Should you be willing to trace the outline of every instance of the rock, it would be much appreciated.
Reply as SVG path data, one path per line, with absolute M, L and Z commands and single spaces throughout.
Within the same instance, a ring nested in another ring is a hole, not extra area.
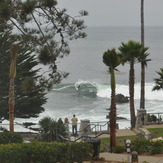
M 119 103 L 120 104 L 129 102 L 129 97 L 127 96 L 122 95 L 124 94 L 117 94 L 116 97 L 116 103 Z

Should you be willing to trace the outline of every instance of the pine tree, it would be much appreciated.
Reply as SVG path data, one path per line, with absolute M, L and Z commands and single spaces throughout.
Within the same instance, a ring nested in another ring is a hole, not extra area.
M 39 113 L 44 111 L 44 108 L 41 106 L 46 103 L 45 92 L 45 86 L 40 81 L 40 75 L 38 75 L 40 69 L 37 68 L 37 69 L 34 67 L 38 65 L 38 63 L 32 54 L 32 51 L 28 49 L 25 48 L 27 47 L 22 47 L 20 52 L 19 55 L 17 63 L 18 64 L 17 69 L 17 75 L 15 81 L 16 89 L 15 93 L 16 97 L 15 109 L 16 108 L 15 112 L 15 116 L 22 117 L 37 117 Z
M 19 54 L 17 60 L 17 74 L 15 80 L 15 117 L 37 117 L 39 113 L 43 112 L 44 110 L 45 109 L 41 106 L 46 102 L 45 93 L 45 86 L 40 82 L 40 75 L 38 75 L 39 69 L 34 68 L 38 65 L 38 62 L 34 56 L 35 55 L 31 55 L 33 51 L 29 49 L 29 47 L 21 45 L 19 49 Z M 1 65 L 0 74 L 0 115 L 2 117 L 8 118 L 9 114 L 8 115 L 9 108 L 8 104 L 9 92 L 9 74 L 10 58 L 8 49 L 13 42 L 13 41 L 17 39 L 17 37 L 12 35 L 10 31 L 4 31 L 0 33 L 0 61 Z
M 44 79 L 47 83 L 47 87 L 49 88 L 55 83 L 59 82 L 68 75 L 68 73 L 62 72 L 57 70 L 56 62 L 58 58 L 62 58 L 70 53 L 70 49 L 68 43 L 69 40 L 75 39 L 82 38 L 86 37 L 86 35 L 83 31 L 86 27 L 83 20 L 79 17 L 89 14 L 85 11 L 80 11 L 76 17 L 69 16 L 66 9 L 59 9 L 57 5 L 57 0 L 13 0 L 15 1 L 7 0 L 0 0 L 0 23 L 4 23 L 7 27 L 10 25 L 15 33 L 19 36 L 19 41 L 28 46 L 35 51 L 34 55 L 38 57 L 40 63 L 48 67 L 48 73 L 44 73 Z
M 31 60 L 30 64 L 35 63 L 32 60 L 37 58 L 41 64 L 46 65 L 46 68 L 43 73 L 38 76 L 35 74 L 37 76 L 26 76 L 24 80 L 22 75 L 15 79 L 14 80 L 15 85 L 12 88 L 16 89 L 11 99 L 11 89 L 9 92 L 9 96 L 12 101 L 13 111 L 11 112 L 16 112 L 15 116 L 37 116 L 40 112 L 44 110 L 41 105 L 45 103 L 46 99 L 44 97 L 45 94 L 40 94 L 44 91 L 45 85 L 48 90 L 52 88 L 53 84 L 59 82 L 69 74 L 67 73 L 58 71 L 57 67 L 56 62 L 58 58 L 62 58 L 66 55 L 70 53 L 68 41 L 74 39 L 83 38 L 87 36 L 82 30 L 86 28 L 84 21 L 79 18 L 82 16 L 86 16 L 88 13 L 85 11 L 80 11 L 78 16 L 75 18 L 67 14 L 67 9 L 59 9 L 57 6 L 57 0 L 37 0 L 39 1 L 31 0 L 13 0 L 15 1 L 7 0 L 0 0 L 0 31 L 2 35 L 7 31 L 11 31 L 12 34 L 16 34 L 16 39 L 12 40 L 10 36 L 12 42 L 4 52 L 6 57 L 7 57 L 6 53 L 14 42 L 19 40 L 19 48 L 18 46 L 19 53 L 22 49 L 26 50 L 21 52 L 23 54 L 29 51 L 28 57 L 32 57 Z M 5 108 L 1 109 L 3 113 L 1 116 L 7 117 L 7 113 Z M 17 63 L 16 69 L 24 72 L 24 69 L 20 67 L 19 63 Z M 8 99 L 7 93 L 6 95 L 2 94 L 2 98 Z M 22 108 L 17 110 L 14 108 L 14 104 L 18 109 L 21 105 Z M 29 58 L 26 58 L 23 63 L 27 62 Z M 18 83 L 17 79 L 20 79 L 22 83 Z M 16 101 L 13 102 L 14 98 L 20 99 Z M 29 68 L 29 72 L 34 71 Z M 35 100 L 37 96 L 39 100 Z M 27 68 L 30 65 L 26 64 Z M 21 84 L 17 86 L 16 83 Z M 33 67 L 37 65 L 37 62 Z M 21 90 L 23 90 L 22 92 L 18 92 Z M 38 84 L 38 79 L 39 81 L 40 84 Z M 21 89 L 19 90 L 20 86 L 21 85 Z M 37 72 L 40 70 L 38 68 Z

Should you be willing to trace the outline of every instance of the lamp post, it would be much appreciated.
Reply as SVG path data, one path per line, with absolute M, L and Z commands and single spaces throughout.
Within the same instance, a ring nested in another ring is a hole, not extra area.
M 127 157 L 128 163 L 130 163 L 130 152 L 131 152 L 130 148 L 131 144 L 131 140 L 129 139 L 127 139 L 126 142 L 126 150 L 128 154 Z

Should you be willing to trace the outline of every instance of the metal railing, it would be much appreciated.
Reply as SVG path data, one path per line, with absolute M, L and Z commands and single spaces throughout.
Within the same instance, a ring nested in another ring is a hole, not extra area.
M 159 112 L 161 113 L 147 113 L 147 123 L 151 123 L 151 124 L 155 123 L 158 124 L 162 124 L 163 122 L 163 112 Z
M 100 135 L 105 134 L 109 134 L 108 126 L 109 122 L 108 120 L 107 122 L 105 121 L 101 122 L 95 122 L 91 123 L 88 125 L 82 130 L 78 131 L 79 135 L 81 131 L 81 134 L 84 130 L 91 126 L 93 127 L 90 128 L 91 134 L 92 135 L 88 134 L 90 135 L 85 134 L 87 135 L 84 134 L 78 137 L 73 141 L 75 142 L 81 140 L 85 141 L 85 140 L 98 138 Z M 102 129 L 105 128 L 104 130 Z

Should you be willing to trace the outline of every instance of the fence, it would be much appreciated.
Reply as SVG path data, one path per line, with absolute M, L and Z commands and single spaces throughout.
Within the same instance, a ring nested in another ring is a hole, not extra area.
M 147 123 L 150 124 L 162 124 L 163 122 L 163 112 L 159 113 L 147 113 Z

